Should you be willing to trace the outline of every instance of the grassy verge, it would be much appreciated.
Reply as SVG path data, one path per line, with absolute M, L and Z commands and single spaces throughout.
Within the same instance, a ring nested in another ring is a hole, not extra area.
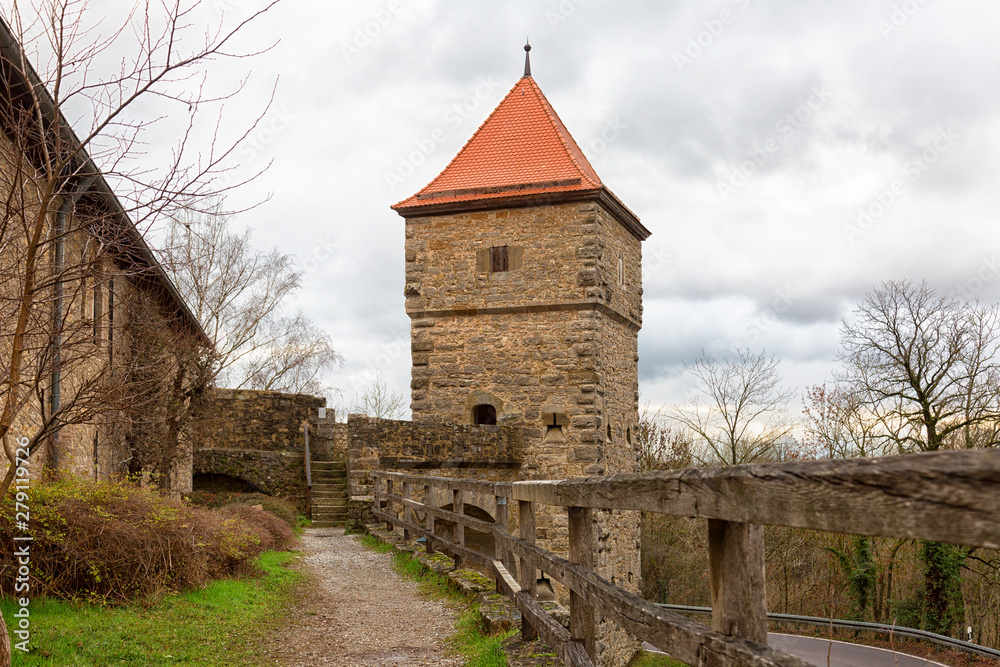
M 257 639 L 269 632 L 290 600 L 292 589 L 303 575 L 284 566 L 296 557 L 290 552 L 265 552 L 258 561 L 265 574 L 261 578 L 216 581 L 199 591 L 171 596 L 147 608 L 139 605 L 115 608 L 50 601 L 39 602 L 31 607 L 31 652 L 27 654 L 14 650 L 13 666 L 56 666 L 79 667 L 114 665 L 139 665 L 152 667 L 182 664 L 212 665 L 222 667 L 258 666 L 269 664 L 251 648 Z M 7 599 L 0 603 L 9 624 L 14 608 Z
M 466 667 L 506 667 L 507 663 L 502 647 L 503 641 L 517 631 L 512 630 L 502 634 L 488 635 L 483 632 L 478 606 L 467 597 L 449 585 L 447 577 L 426 569 L 419 561 L 404 553 L 398 552 L 394 555 L 393 566 L 396 572 L 406 579 L 417 582 L 422 593 L 430 597 L 447 601 L 460 610 L 455 632 L 450 638 L 451 646 L 466 659 Z M 387 553 L 394 551 L 394 547 L 373 536 L 365 534 L 358 538 L 363 545 L 378 552 Z
M 630 664 L 630 667 L 687 667 L 687 664 L 673 659 L 666 655 L 644 652 L 639 657 Z

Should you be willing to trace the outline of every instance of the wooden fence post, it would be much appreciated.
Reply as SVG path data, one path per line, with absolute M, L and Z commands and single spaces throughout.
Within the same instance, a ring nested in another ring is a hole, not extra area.
M 570 507 L 568 511 L 569 515 L 569 562 L 593 570 L 595 546 L 593 520 L 593 512 L 590 508 Z M 593 662 L 597 665 L 596 642 L 595 608 L 585 597 L 571 590 L 570 595 L 570 632 L 572 639 L 581 643 Z
M 424 504 L 430 507 L 435 506 L 432 486 L 424 485 Z M 425 518 L 425 529 L 433 535 L 435 532 L 435 516 L 428 511 Z M 426 538 L 426 554 L 434 554 L 434 549 L 433 540 L 430 538 Z
M 765 556 L 762 526 L 756 525 L 708 519 L 709 549 L 713 628 L 720 633 L 739 637 L 767 645 L 767 626 L 765 584 Z
M 533 600 L 536 595 L 537 583 L 535 558 L 524 554 L 520 559 L 518 567 L 518 582 L 522 591 L 527 593 Z M 519 501 L 519 535 L 520 539 L 532 545 L 535 545 L 535 516 L 533 503 L 528 501 Z M 537 638 L 537 634 L 526 618 L 522 615 L 521 635 L 523 640 L 531 641 Z
M 403 537 L 404 541 L 409 541 L 411 536 L 410 531 L 407 525 L 412 523 L 412 508 L 404 501 L 411 500 L 411 484 L 408 482 L 402 482 L 402 496 L 404 500 L 403 505 L 403 516 L 404 526 Z
M 506 532 L 509 528 L 509 516 L 508 499 L 504 496 L 495 495 L 496 509 L 496 515 L 494 523 L 499 526 Z M 508 552 L 497 541 L 496 548 L 496 558 L 502 562 L 509 573 L 516 577 L 516 573 L 512 568 L 512 560 Z M 500 584 L 498 580 L 497 585 L 497 593 L 501 592 Z
M 453 506 L 452 511 L 460 515 L 464 515 L 464 501 L 462 489 L 453 489 Z M 464 525 L 456 522 L 455 528 L 454 539 L 455 543 L 460 546 L 465 546 L 464 531 Z M 460 555 L 456 554 L 454 558 L 455 569 L 461 567 L 462 559 Z
M 389 496 L 393 490 L 393 481 L 386 476 L 385 481 L 386 496 L 385 501 L 386 502 L 385 511 L 386 515 L 393 516 L 392 507 L 392 502 Z M 389 520 L 386 520 L 386 529 L 390 532 L 394 531 L 393 523 Z

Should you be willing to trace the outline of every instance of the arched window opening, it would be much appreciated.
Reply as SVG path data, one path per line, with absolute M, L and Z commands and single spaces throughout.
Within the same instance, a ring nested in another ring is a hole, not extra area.
M 496 409 L 493 405 L 485 404 L 474 406 L 473 411 L 473 422 L 477 425 L 497 425 L 497 418 Z

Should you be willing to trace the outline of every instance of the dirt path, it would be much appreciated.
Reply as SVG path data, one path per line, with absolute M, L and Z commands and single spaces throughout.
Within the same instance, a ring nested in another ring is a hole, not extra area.
M 301 667 L 316 665 L 430 665 L 459 667 L 463 660 L 447 651 L 446 639 L 454 629 L 455 613 L 442 602 L 427 599 L 420 594 L 415 583 L 403 579 L 392 570 L 390 554 L 372 552 L 360 545 L 353 536 L 345 536 L 342 528 L 308 529 L 302 537 L 302 549 L 306 554 L 301 566 L 309 576 L 306 591 L 290 613 L 287 624 L 274 640 L 270 653 L 282 666 Z

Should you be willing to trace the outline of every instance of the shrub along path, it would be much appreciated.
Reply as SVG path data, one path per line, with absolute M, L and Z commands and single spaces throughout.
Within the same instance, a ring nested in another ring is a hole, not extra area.
M 294 667 L 318 665 L 421 665 L 460 666 L 464 661 L 448 651 L 447 638 L 454 630 L 456 613 L 441 601 L 427 599 L 419 593 L 418 584 L 403 579 L 392 569 L 392 554 L 369 551 L 352 536 L 345 536 L 343 528 L 316 528 L 306 530 L 302 537 L 302 550 L 306 553 L 300 564 L 309 578 L 297 603 L 290 609 L 288 618 L 280 620 L 268 651 L 279 664 Z

